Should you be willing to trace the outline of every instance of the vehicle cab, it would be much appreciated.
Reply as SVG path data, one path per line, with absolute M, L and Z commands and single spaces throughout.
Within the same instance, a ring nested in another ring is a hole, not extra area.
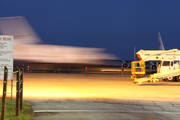
M 169 71 L 179 69 L 179 60 L 163 60 L 161 63 L 160 69 L 160 73 Z

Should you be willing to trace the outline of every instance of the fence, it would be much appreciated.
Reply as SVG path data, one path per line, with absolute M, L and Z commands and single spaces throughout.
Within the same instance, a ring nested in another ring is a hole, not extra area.
M 6 94 L 8 94 L 7 91 L 7 84 L 10 83 L 11 83 L 11 101 L 12 99 L 12 91 L 13 93 L 12 89 L 13 83 L 15 83 L 16 83 L 16 111 L 15 115 L 18 116 L 19 114 L 19 105 L 20 107 L 21 112 L 22 110 L 23 93 L 23 69 L 21 68 L 22 69 L 17 68 L 17 71 L 16 71 L 12 73 L 16 73 L 16 80 L 17 81 L 13 82 L 13 80 L 10 81 L 12 82 L 8 82 L 8 70 L 5 66 L 4 70 L 4 74 L 3 87 L 2 103 L 1 116 L 1 120 L 4 120 L 5 115 L 6 99 Z M 19 104 L 20 102 L 20 106 Z

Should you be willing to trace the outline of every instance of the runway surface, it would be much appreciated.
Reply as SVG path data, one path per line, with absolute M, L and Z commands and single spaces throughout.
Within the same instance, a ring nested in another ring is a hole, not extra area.
M 69 120 L 73 119 L 82 120 L 86 119 L 89 120 L 120 120 L 118 119 L 127 120 L 154 119 L 161 120 L 175 120 L 180 119 L 180 82 L 162 82 L 162 81 L 154 83 L 133 84 L 132 79 L 130 79 L 130 75 L 125 75 L 125 76 L 114 74 L 89 74 L 87 77 L 83 74 L 69 74 L 47 73 L 24 73 L 24 89 L 23 94 L 24 96 L 24 100 L 29 101 L 31 105 L 34 112 L 33 119 L 37 120 L 42 119 L 58 119 Z M 8 90 L 10 93 L 10 86 L 8 86 Z M 1 88 L 0 93 L 3 93 Z

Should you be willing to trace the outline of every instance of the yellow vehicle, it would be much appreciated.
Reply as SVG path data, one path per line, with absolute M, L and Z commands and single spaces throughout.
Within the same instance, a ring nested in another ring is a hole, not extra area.
M 141 84 L 141 83 L 146 81 L 151 82 L 155 82 L 161 80 L 171 81 L 175 81 L 175 79 L 180 82 L 180 71 L 179 67 L 180 55 L 180 51 L 176 49 L 171 49 L 173 50 L 151 50 L 153 51 L 147 50 L 141 50 L 136 53 L 137 57 L 141 60 L 139 61 L 133 61 L 131 67 L 131 71 L 132 75 L 131 78 L 134 79 L 134 83 L 138 83 Z M 152 74 L 148 76 L 145 76 L 145 61 L 149 61 L 150 60 L 161 61 L 157 68 L 157 73 Z

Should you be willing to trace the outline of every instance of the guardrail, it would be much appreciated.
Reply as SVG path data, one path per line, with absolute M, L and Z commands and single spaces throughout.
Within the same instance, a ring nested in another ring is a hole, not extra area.
M 16 111 L 15 115 L 18 116 L 19 114 L 19 107 L 20 105 L 20 109 L 22 112 L 23 93 L 23 72 L 24 74 L 22 67 L 21 69 L 19 68 L 16 69 L 18 70 L 12 73 L 16 73 L 16 80 L 17 81 L 13 82 L 13 80 L 10 81 L 12 82 L 8 82 L 8 70 L 5 66 L 4 68 L 4 75 L 3 86 L 3 90 L 2 103 L 1 116 L 1 120 L 4 120 L 5 115 L 6 101 L 6 94 L 8 94 L 7 91 L 7 84 L 10 83 L 11 83 L 11 100 L 12 98 L 12 93 L 13 93 L 12 89 L 13 83 L 15 83 L 16 83 Z

